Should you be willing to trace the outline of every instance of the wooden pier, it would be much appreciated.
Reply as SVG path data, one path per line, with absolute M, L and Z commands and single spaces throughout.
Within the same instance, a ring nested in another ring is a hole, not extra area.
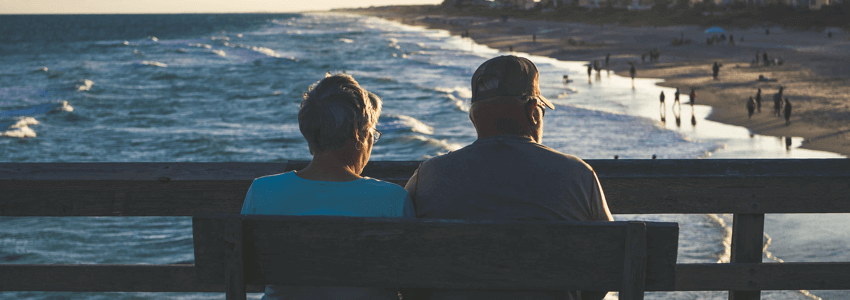
M 730 299 L 758 299 L 761 290 L 831 290 L 850 289 L 850 262 L 813 263 L 809 262 L 762 263 L 764 215 L 776 213 L 850 213 L 850 159 L 770 160 L 737 160 L 586 160 L 597 172 L 613 214 L 734 214 L 731 263 L 676 264 L 674 287 L 656 290 L 693 291 L 731 291 Z M 254 178 L 306 167 L 306 161 L 291 161 L 287 163 L 0 163 L 0 216 L 188 216 L 217 213 L 238 213 L 247 190 Z M 225 292 L 225 284 L 204 283 L 198 278 L 194 265 L 110 265 L 0 264 L 0 291 L 115 291 L 138 292 Z M 420 162 L 374 161 L 365 168 L 364 175 L 404 185 Z M 248 292 L 261 292 L 260 286 L 248 286 Z

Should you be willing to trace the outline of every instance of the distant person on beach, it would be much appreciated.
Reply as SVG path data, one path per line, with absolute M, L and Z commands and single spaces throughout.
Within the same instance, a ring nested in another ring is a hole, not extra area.
M 755 64 L 756 66 L 760 65 L 760 52 L 758 49 L 755 55 Z
M 659 99 L 660 97 L 660 103 L 663 104 L 665 103 L 665 95 L 663 91 L 660 94 Z
M 587 71 L 588 77 L 589 79 L 592 75 L 593 68 L 592 63 L 588 63 Z
M 674 94 L 674 106 L 675 104 L 680 102 L 680 92 L 679 88 L 676 88 L 676 90 Z
M 781 111 L 780 111 L 782 103 L 782 99 L 783 87 L 779 86 L 779 91 L 775 94 L 774 95 L 774 114 L 778 117 L 782 116 L 780 115 Z
M 770 33 L 769 29 L 765 29 L 765 34 L 767 35 L 771 34 Z
M 541 144 L 545 109 L 555 109 L 552 103 L 540 94 L 537 68 L 529 59 L 512 56 L 500 56 L 484 62 L 474 73 L 471 84 L 472 96 L 469 117 L 478 135 L 477 140 L 464 148 L 427 160 L 420 165 L 404 188 L 411 194 L 418 218 L 481 220 L 518 220 L 613 221 L 603 191 L 593 168 L 577 157 L 561 153 Z M 430 300 L 451 299 L 602 299 L 607 292 L 575 291 L 514 291 L 430 290 Z
M 712 67 L 712 72 L 714 81 L 715 79 L 716 81 L 719 73 L 720 65 L 715 61 Z
M 758 88 L 758 91 L 756 96 L 755 99 L 757 107 L 757 110 L 760 114 L 761 110 L 761 105 L 762 95 L 761 97 L 762 92 L 761 88 Z
M 735 45 L 734 36 L 730 34 L 729 39 L 729 44 L 731 45 Z
M 610 53 L 607 53 L 605 59 L 605 67 L 608 67 L 609 65 L 610 57 Z
M 633 81 L 634 81 L 636 73 L 636 70 L 634 65 L 632 64 L 630 67 L 629 73 L 632 80 Z
M 695 90 L 692 87 L 689 95 L 690 99 L 690 105 L 693 106 L 695 104 L 696 94 Z
M 792 109 L 791 103 L 790 102 L 788 98 L 785 98 L 784 116 L 786 121 L 786 126 L 790 125 L 790 120 Z
M 754 98 L 751 96 L 750 96 L 746 106 L 747 107 L 748 115 L 748 119 L 752 119 L 751 118 L 755 111 L 756 106 L 756 102 Z
M 763 62 L 765 66 L 769 66 L 769 57 L 767 52 L 765 51 L 763 51 L 762 54 Z
M 382 99 L 364 90 L 351 76 L 340 74 L 328 76 L 310 88 L 304 95 L 298 115 L 299 128 L 306 141 L 313 158 L 309 165 L 301 170 L 266 176 L 255 179 L 248 190 L 240 214 L 249 215 L 328 215 L 362 217 L 411 217 L 415 215 L 411 200 L 406 190 L 394 184 L 359 175 L 369 160 L 373 145 L 381 135 L 375 128 L 382 108 Z M 394 288 L 358 287 L 325 287 L 309 288 L 268 285 L 263 299 L 315 299 L 319 298 L 344 299 L 376 299 L 397 300 L 399 292 Z

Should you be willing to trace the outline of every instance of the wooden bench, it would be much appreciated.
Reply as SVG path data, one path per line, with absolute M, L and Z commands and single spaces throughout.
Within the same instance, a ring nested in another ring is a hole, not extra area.
M 198 215 L 193 218 L 195 264 L 199 280 L 213 284 L 227 283 L 227 299 L 245 299 L 246 283 L 260 286 L 269 284 L 299 286 L 353 286 L 490 290 L 583 290 L 620 291 L 620 300 L 643 299 L 644 290 L 669 290 L 674 288 L 679 224 L 660 222 L 577 222 L 555 221 L 467 221 L 427 219 L 235 215 Z

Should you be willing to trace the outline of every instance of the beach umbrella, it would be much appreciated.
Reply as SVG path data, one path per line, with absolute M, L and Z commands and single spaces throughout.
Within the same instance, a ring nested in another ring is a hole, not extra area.
M 708 29 L 703 32 L 705 33 L 726 33 L 726 31 L 720 27 L 716 26 L 709 28 Z

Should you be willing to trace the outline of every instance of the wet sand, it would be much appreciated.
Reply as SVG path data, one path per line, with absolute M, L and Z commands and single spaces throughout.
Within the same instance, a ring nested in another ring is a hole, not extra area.
M 635 64 L 637 77 L 665 79 L 659 85 L 681 89 L 683 104 L 690 100 L 686 95 L 693 87 L 697 93 L 696 103 L 711 106 L 710 120 L 748 128 L 752 133 L 779 137 L 790 136 L 804 138 L 802 148 L 850 155 L 850 33 L 835 29 L 826 29 L 833 33 L 830 39 L 825 31 L 802 31 L 771 27 L 769 36 L 765 34 L 765 28 L 725 28 L 727 35 L 735 36 L 735 44 L 731 45 L 728 39 L 708 46 L 706 40 L 713 34 L 706 34 L 701 26 L 632 27 L 613 24 L 597 25 L 578 23 L 516 19 L 501 20 L 497 18 L 460 16 L 426 15 L 394 12 L 385 8 L 378 10 L 358 10 L 349 12 L 375 16 L 408 24 L 444 29 L 458 35 L 468 34 L 475 42 L 495 49 L 533 54 L 568 61 L 599 61 L 603 66 L 606 54 L 611 53 L 608 68 L 623 76 L 629 76 L 629 62 Z M 773 115 L 773 97 L 780 85 L 784 87 L 783 98 L 788 98 L 792 104 L 791 124 L 787 126 L 784 118 Z M 750 96 L 755 96 L 758 88 L 762 88 L 762 110 L 748 120 L 746 102 Z M 754 65 L 756 51 L 767 51 L 771 59 L 782 59 L 783 65 Z M 658 62 L 652 63 L 648 54 L 643 61 L 641 56 L 656 48 L 661 52 Z M 713 80 L 711 66 L 715 61 L 722 65 L 717 80 Z M 682 45 L 672 45 L 673 38 L 683 38 L 691 41 Z M 758 82 L 759 74 L 769 78 L 770 82 Z M 667 95 L 671 101 L 674 95 Z

